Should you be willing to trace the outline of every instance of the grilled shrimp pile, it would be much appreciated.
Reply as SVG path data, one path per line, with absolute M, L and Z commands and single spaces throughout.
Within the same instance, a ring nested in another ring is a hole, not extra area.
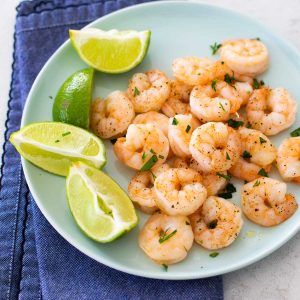
M 267 47 L 259 40 L 255 39 L 228 40 L 211 48 L 220 54 L 220 59 L 216 61 L 207 58 L 185 57 L 175 59 L 172 65 L 174 79 L 169 79 L 163 72 L 156 70 L 135 74 L 129 81 L 128 88 L 126 92 L 115 91 L 104 100 L 99 99 L 93 102 L 91 121 L 93 131 L 103 139 L 115 139 L 114 152 L 118 159 L 127 166 L 137 171 L 129 183 L 128 192 L 134 204 L 143 212 L 151 215 L 139 234 L 139 245 L 148 256 L 157 263 L 165 265 L 182 261 L 187 255 L 194 241 L 206 249 L 213 250 L 224 248 L 233 243 L 240 232 L 243 225 L 242 212 L 251 221 L 262 226 L 273 226 L 281 223 L 293 215 L 298 206 L 294 196 L 287 193 L 287 185 L 283 182 L 268 178 L 268 173 L 275 162 L 283 180 L 300 184 L 300 129 L 293 131 L 292 137 L 285 139 L 277 150 L 268 137 L 276 134 L 290 127 L 295 121 L 297 104 L 287 90 L 281 87 L 271 88 L 255 78 L 268 68 L 269 58 Z M 241 191 L 241 208 L 228 200 L 236 189 L 229 181 L 233 176 L 246 182 Z

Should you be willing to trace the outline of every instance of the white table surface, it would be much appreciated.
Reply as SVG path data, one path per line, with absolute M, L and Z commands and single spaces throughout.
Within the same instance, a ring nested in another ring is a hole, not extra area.
M 224 280 L 224 284 L 225 300 L 231 300 L 257 299 L 268 300 L 287 299 L 289 300 L 300 299 L 300 232 L 293 239 L 274 253 L 261 261 L 243 269 L 223 276 Z M 284 37 L 291 42 L 300 50 L 300 0 L 211 0 L 210 2 L 240 11 L 264 23 L 275 32 Z M 0 143 L 3 144 L 4 124 L 6 117 L 7 105 L 10 81 L 11 77 L 11 70 L 13 39 L 13 34 L 15 19 L 15 8 L 20 0 L 1 0 L 0 35 Z

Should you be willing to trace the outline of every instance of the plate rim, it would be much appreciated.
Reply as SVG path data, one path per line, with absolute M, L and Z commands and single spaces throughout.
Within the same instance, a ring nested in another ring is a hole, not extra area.
M 31 181 L 30 176 L 30 172 L 26 164 L 26 160 L 21 157 L 21 162 L 25 177 L 27 183 L 34 200 L 43 215 L 54 229 L 69 243 L 78 250 L 89 257 L 102 264 L 125 273 L 142 277 L 154 279 L 175 280 L 188 280 L 204 278 L 221 275 L 241 269 L 254 263 L 264 258 L 277 250 L 295 235 L 300 229 L 300 223 L 287 235 L 279 243 L 272 247 L 266 249 L 258 255 L 254 256 L 249 259 L 244 259 L 228 267 L 224 268 L 220 271 L 212 271 L 208 272 L 203 269 L 199 269 L 199 273 L 192 273 L 184 272 L 179 274 L 163 272 L 161 274 L 149 272 L 141 270 L 135 270 L 115 262 L 100 258 L 95 255 L 85 246 L 77 243 L 72 237 L 60 230 L 60 226 L 56 224 L 55 218 L 50 215 L 39 200 L 35 191 L 34 185 Z M 104 20 L 117 15 L 142 7 L 168 5 L 198 5 L 203 7 L 214 8 L 233 14 L 248 20 L 256 24 L 266 31 L 268 35 L 291 53 L 300 63 L 300 52 L 291 42 L 285 39 L 261 22 L 235 9 L 228 8 L 221 5 L 213 4 L 201 1 L 193 0 L 169 0 L 164 1 L 159 1 L 136 4 L 116 11 L 108 14 L 97 19 L 82 28 L 91 27 L 100 20 Z M 30 100 L 39 81 L 48 66 L 55 58 L 71 42 L 69 38 L 51 55 L 38 74 L 33 83 L 27 96 L 22 114 L 21 127 L 25 126 L 25 117 L 28 113 Z

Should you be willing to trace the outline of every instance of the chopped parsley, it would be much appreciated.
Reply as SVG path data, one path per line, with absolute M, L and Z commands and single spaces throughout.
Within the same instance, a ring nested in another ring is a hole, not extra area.
M 222 44 L 218 44 L 216 41 L 214 44 L 210 45 L 210 48 L 212 52 L 212 55 L 215 55 L 220 47 L 222 46 Z
M 191 126 L 189 125 L 187 125 L 186 130 L 185 130 L 187 134 L 190 130 L 191 128 Z
M 157 156 L 161 159 L 164 159 L 164 156 L 160 155 Z
M 226 187 L 225 188 L 226 191 L 232 193 L 236 192 L 236 188 L 235 187 L 232 183 L 228 183 Z
M 230 180 L 231 178 L 231 176 L 226 174 L 223 174 L 219 172 L 215 173 L 220 177 L 225 178 L 223 179 Z
M 172 232 L 169 234 L 167 234 L 168 228 L 166 231 L 162 231 L 160 234 L 159 243 L 161 244 L 172 237 L 173 236 L 177 233 L 177 229 L 176 229 Z
M 254 38 L 259 41 L 262 40 L 258 37 Z
M 156 154 L 156 153 L 151 147 L 150 151 L 152 154 Z
M 157 155 L 154 154 L 142 167 L 140 170 L 141 171 L 146 171 L 151 169 L 155 164 L 158 160 L 158 159 Z
M 261 86 L 261 82 L 259 82 L 255 77 L 253 80 L 253 88 L 255 89 L 259 89 Z
M 259 137 L 260 143 L 261 144 L 268 142 L 267 141 L 261 137 Z
M 290 133 L 291 138 L 292 137 L 296 137 L 300 136 L 300 127 L 296 129 Z
M 258 180 L 257 179 L 253 186 L 254 187 L 256 187 L 260 185 L 260 181 Z
M 224 192 L 225 193 L 219 193 L 218 196 L 224 199 L 231 199 L 232 197 L 232 193 L 228 193 Z
M 258 175 L 265 176 L 263 177 L 268 177 L 268 176 L 267 172 L 263 169 L 265 168 L 261 168 L 258 173 Z
M 147 156 L 148 155 L 144 152 L 142 155 L 142 161 L 144 161 Z
M 51 99 L 53 99 L 53 97 L 51 96 L 48 97 Z
M 140 92 L 136 86 L 134 89 L 134 97 L 140 95 Z
M 216 91 L 216 87 L 217 81 L 215 78 L 214 80 L 212 80 L 211 86 L 214 91 Z
M 186 225 L 190 225 L 190 223 L 186 221 L 185 223 Z
M 231 159 L 228 153 L 226 151 L 226 160 L 231 160 Z
M 214 258 L 218 256 L 220 254 L 217 252 L 213 252 L 208 255 L 213 258 Z
M 178 121 L 174 116 L 172 123 L 172 125 L 178 125 Z
M 232 197 L 232 193 L 236 192 L 236 189 L 234 185 L 230 183 L 228 183 L 223 192 L 219 193 L 218 196 L 223 198 L 226 199 L 231 199 Z
M 242 157 L 246 159 L 247 158 L 251 158 L 252 156 L 249 152 L 245 150 L 242 155 Z
M 165 272 L 169 271 L 168 270 L 168 265 L 164 264 L 162 264 L 162 266 Z
M 248 129 L 252 128 L 252 125 L 249 123 L 247 123 L 246 126 L 246 128 L 250 128 Z
M 230 76 L 227 72 L 224 77 L 224 81 L 228 83 L 228 84 L 232 84 L 235 80 L 234 75 Z
M 61 141 L 59 140 L 55 140 L 55 143 L 59 143 Z
M 237 128 L 244 125 L 244 122 L 240 121 L 232 120 L 234 119 L 229 119 L 228 122 L 228 126 L 232 127 L 233 128 Z
M 71 132 L 70 131 L 62 133 L 63 138 L 64 137 L 71 134 Z
M 115 144 L 117 140 L 118 139 L 112 139 L 109 141 L 113 144 Z
M 219 106 L 223 111 L 226 111 L 221 102 L 220 101 Z
M 224 199 L 231 199 L 232 197 L 232 193 L 228 192 L 222 192 L 218 194 L 218 196 Z

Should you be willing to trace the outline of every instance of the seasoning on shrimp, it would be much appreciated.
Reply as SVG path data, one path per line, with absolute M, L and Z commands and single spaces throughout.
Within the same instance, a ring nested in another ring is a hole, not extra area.
M 150 217 L 143 227 L 139 235 L 139 245 L 144 252 L 156 263 L 168 265 L 177 263 L 185 259 L 193 244 L 194 237 L 192 229 L 189 223 L 188 217 L 182 216 L 168 216 L 161 213 L 159 214 L 155 214 Z
M 200 170 L 205 173 L 212 173 L 225 171 L 232 167 L 236 162 L 241 152 L 241 144 L 238 132 L 226 125 L 220 122 L 209 122 L 195 129 L 192 135 L 189 148 L 193 158 L 197 161 Z M 230 160 L 226 159 L 227 153 L 230 157 Z
M 220 121 L 225 121 L 229 119 L 231 114 L 235 113 L 241 107 L 243 100 L 240 96 L 236 89 L 224 81 L 214 81 L 213 84 L 195 86 L 191 93 L 190 100 L 191 111 L 201 122 Z
M 114 146 L 114 151 L 118 159 L 128 166 L 134 169 L 139 170 L 147 170 L 151 169 L 154 165 L 158 166 L 162 164 L 166 161 L 169 151 L 169 144 L 168 140 L 161 130 L 157 127 L 151 124 L 131 124 L 128 128 L 127 132 L 126 137 L 118 138 Z M 151 164 L 150 168 L 145 168 L 145 164 Z
M 169 118 L 165 116 L 165 115 L 155 111 L 150 111 L 145 113 L 139 114 L 133 119 L 132 124 L 153 124 L 153 125 L 158 127 L 165 135 L 166 137 L 168 134 L 168 128 Z
M 257 224 L 268 227 L 282 223 L 294 214 L 298 207 L 295 197 L 291 194 L 287 194 L 287 187 L 285 183 L 269 178 L 263 177 L 256 180 L 245 184 L 241 192 L 241 202 L 243 211 L 247 218 Z
M 296 114 L 297 104 L 296 102 L 289 94 L 285 89 L 281 88 L 270 89 L 266 88 L 261 88 L 253 91 L 251 96 L 246 107 L 247 116 L 248 120 L 253 128 L 259 130 L 266 135 L 270 136 L 278 133 L 289 127 L 294 123 Z
M 195 128 L 196 127 L 200 126 L 200 121 L 197 125 L 192 122 L 193 118 L 191 114 L 187 115 L 177 115 L 172 119 L 171 117 L 169 122 L 168 137 L 171 148 L 174 154 L 180 157 L 186 157 L 191 156 L 189 149 L 189 145 L 192 133 Z M 174 119 L 177 121 L 174 123 Z
M 174 60 L 172 67 L 174 77 L 178 80 L 188 85 L 199 85 L 211 83 L 211 81 L 215 79 L 219 79 L 223 80 L 225 74 L 232 74 L 232 71 L 224 62 L 218 61 L 215 62 L 207 58 L 189 57 L 182 57 Z
M 92 103 L 91 114 L 91 127 L 94 132 L 100 137 L 105 139 L 109 139 L 121 136 L 125 133 L 128 127 L 133 119 L 135 115 L 134 109 L 132 103 L 128 98 L 125 93 L 119 91 L 115 91 L 108 96 L 105 100 L 98 99 Z
M 220 50 L 220 56 L 223 61 L 236 73 L 249 76 L 254 77 L 264 72 L 267 68 L 269 59 L 268 55 L 268 51 L 265 45 L 260 41 L 253 39 L 241 39 L 237 40 L 230 40 L 222 42 L 222 46 Z
M 152 180 L 152 175 L 150 171 L 145 171 L 143 172 L 139 172 L 135 175 L 133 177 L 130 182 L 128 186 L 128 192 L 129 196 L 135 205 L 142 211 L 148 214 L 154 213 L 158 208 L 155 201 L 156 196 L 154 190 Z
M 189 215 L 196 211 L 202 204 L 206 198 L 207 194 L 206 188 L 202 185 L 202 178 L 200 174 L 193 169 L 177 168 L 173 168 L 160 174 L 156 179 L 154 183 L 155 192 L 157 197 L 156 202 L 157 206 L 166 214 L 171 215 Z
M 281 144 L 278 149 L 277 160 L 277 167 L 282 178 L 287 181 L 293 181 L 300 184 L 300 137 L 291 137 L 293 138 L 288 138 L 284 140 Z
M 228 176 L 226 171 L 223 171 L 224 175 L 223 177 L 219 176 L 215 173 L 203 173 L 200 168 L 198 163 L 195 159 L 188 157 L 184 158 L 176 157 L 173 162 L 172 167 L 175 168 L 190 168 L 195 170 L 201 174 L 202 178 L 202 183 L 206 189 L 207 191 L 207 196 L 217 195 L 219 192 L 225 188 L 228 181 L 227 176 Z
M 225 248 L 234 242 L 240 232 L 243 225 L 243 222 L 240 208 L 232 203 L 219 197 L 211 196 L 206 200 L 201 208 L 195 213 L 190 216 L 191 223 L 193 230 L 196 242 L 203 247 L 211 250 Z
M 272 165 L 276 158 L 276 150 L 269 139 L 265 135 L 259 131 L 253 129 L 249 129 L 244 127 L 240 127 L 238 131 L 240 136 L 241 144 L 241 155 L 238 159 L 236 163 L 229 169 L 229 173 L 238 178 L 244 180 L 248 181 L 252 181 L 257 178 L 261 176 L 266 176 L 271 169 Z
M 169 96 L 170 92 L 170 86 L 169 81 L 165 74 L 158 70 L 151 70 L 145 73 L 138 73 L 133 75 L 129 82 L 127 93 L 134 106 L 134 110 L 139 113 L 151 111 L 156 111 L 160 110 L 163 104 Z

